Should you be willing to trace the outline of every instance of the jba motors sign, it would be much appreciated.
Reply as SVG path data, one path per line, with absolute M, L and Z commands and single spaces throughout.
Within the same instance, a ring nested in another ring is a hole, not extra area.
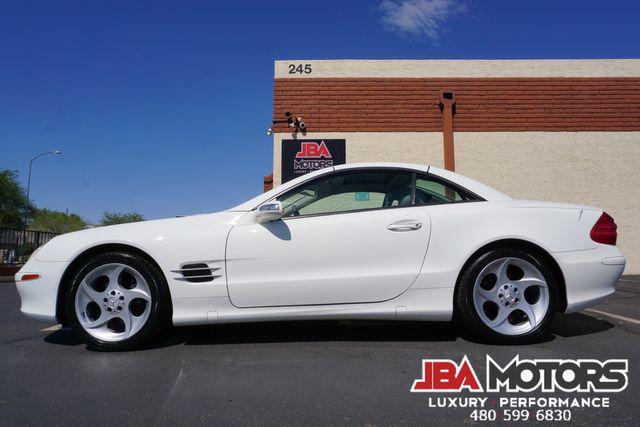
M 282 166 L 281 174 L 283 183 L 310 172 L 332 166 L 346 163 L 345 148 L 345 139 L 315 139 L 293 140 L 282 140 Z
M 602 408 L 611 408 L 611 393 L 621 392 L 628 387 L 628 359 L 522 359 L 518 356 L 505 363 L 499 363 L 487 354 L 483 373 L 480 366 L 474 366 L 465 354 L 461 361 L 446 359 L 423 359 L 421 365 L 421 376 L 414 381 L 410 391 L 414 393 L 430 393 L 426 403 L 429 408 L 451 409 L 456 408 L 468 408 L 467 419 L 473 422 L 516 421 L 559 422 L 573 420 L 573 410 L 588 410 L 594 408 L 599 412 L 596 416 L 602 416 Z
M 611 359 L 602 361 L 593 359 L 521 359 L 517 356 L 505 365 L 500 364 L 487 355 L 485 369 L 486 378 L 484 388 L 466 354 L 460 363 L 447 359 L 422 359 L 422 378 L 416 379 L 411 388 L 411 392 L 460 392 L 464 390 L 472 392 L 530 392 L 534 391 L 551 392 L 561 391 L 566 392 L 619 392 L 627 388 L 628 382 L 628 359 Z

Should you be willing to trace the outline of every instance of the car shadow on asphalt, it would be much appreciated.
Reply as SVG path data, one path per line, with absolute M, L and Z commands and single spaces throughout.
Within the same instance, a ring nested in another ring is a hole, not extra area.
M 604 332 L 615 327 L 615 325 L 609 321 L 581 313 L 573 313 L 567 315 L 563 314 L 557 316 L 551 330 L 553 334 L 562 337 L 574 337 L 599 333 Z
M 185 345 L 212 345 L 233 344 L 311 342 L 443 342 L 461 339 L 479 344 L 479 341 L 451 323 L 421 322 L 351 321 L 296 321 L 294 322 L 271 322 L 196 326 L 171 328 L 164 337 L 148 349 Z M 558 315 L 549 334 L 541 337 L 532 344 L 552 341 L 557 337 L 573 337 L 600 333 L 616 327 L 608 321 L 580 313 L 574 313 L 567 315 Z M 73 346 L 84 344 L 69 328 L 63 328 L 46 336 L 43 341 L 51 344 Z

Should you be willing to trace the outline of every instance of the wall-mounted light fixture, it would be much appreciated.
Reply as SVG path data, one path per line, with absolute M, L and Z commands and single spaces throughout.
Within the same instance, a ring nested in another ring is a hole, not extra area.
M 287 120 L 288 126 L 294 129 L 294 132 L 305 132 L 307 127 L 305 123 L 302 119 L 302 117 L 298 116 L 294 118 L 291 114 L 290 112 L 285 112 L 285 116 Z
M 300 132 L 305 133 L 307 127 L 306 123 L 302 119 L 302 117 L 295 117 L 288 111 L 284 113 L 286 119 L 280 120 L 273 120 L 272 125 L 267 129 L 266 134 L 269 136 L 273 135 L 274 130 L 273 125 L 280 123 L 287 123 L 287 126 L 293 129 L 294 132 Z

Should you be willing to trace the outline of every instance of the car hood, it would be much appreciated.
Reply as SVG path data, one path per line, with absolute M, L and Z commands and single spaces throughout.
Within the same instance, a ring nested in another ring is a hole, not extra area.
M 108 244 L 126 244 L 143 250 L 155 242 L 160 242 L 197 234 L 205 230 L 209 231 L 220 228 L 230 229 L 244 213 L 224 211 L 216 213 L 146 221 L 116 225 L 96 227 L 57 236 L 34 253 L 33 257 L 39 261 L 70 261 L 86 249 L 99 245 Z

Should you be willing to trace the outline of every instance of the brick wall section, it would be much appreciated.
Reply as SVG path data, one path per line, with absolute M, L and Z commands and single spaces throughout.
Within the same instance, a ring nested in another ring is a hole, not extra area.
M 273 189 L 273 174 L 271 174 L 263 177 L 263 191 L 266 192 L 272 189 Z
M 454 131 L 640 131 L 640 78 L 454 78 L 450 79 L 432 78 L 340 78 L 294 79 L 282 78 L 274 80 L 274 120 L 283 120 L 285 111 L 302 116 L 310 132 L 354 131 L 371 132 L 399 131 L 416 132 L 441 131 L 442 126 L 438 98 L 441 90 L 453 90 L 457 99 Z M 276 124 L 275 132 L 287 132 L 286 124 Z

